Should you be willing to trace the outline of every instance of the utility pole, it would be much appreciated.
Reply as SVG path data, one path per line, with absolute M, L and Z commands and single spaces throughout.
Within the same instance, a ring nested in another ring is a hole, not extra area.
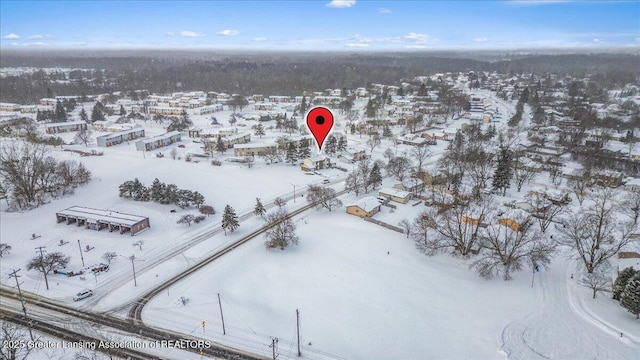
M 81 257 L 83 267 L 85 267 L 84 259 L 83 257 L 82 250 L 79 238 L 78 240 L 78 244 Z
M 133 274 L 134 280 L 134 287 L 137 287 L 137 283 L 135 269 L 134 261 L 135 259 L 135 255 L 132 255 L 130 258 L 132 265 Z
M 17 274 L 21 269 L 16 270 L 14 269 L 10 276 L 15 278 L 17 287 L 19 294 L 20 300 L 22 305 L 22 309 L 26 320 L 27 319 L 28 319 L 24 300 L 21 291 L 20 284 L 18 280 L 19 276 Z M 34 338 L 31 327 L 31 322 L 29 322 L 29 326 L 28 327 L 31 339 L 33 342 Z
M 298 309 L 296 309 L 296 313 L 297 329 L 297 342 L 298 352 L 298 356 L 301 356 L 300 341 L 300 332 L 299 319 L 299 315 L 300 313 Z
M 225 327 L 223 314 L 222 309 L 220 297 L 220 295 L 218 292 L 217 297 L 218 295 L 218 299 L 220 311 L 222 322 L 223 331 L 223 335 L 226 335 L 226 332 Z
M 46 288 L 48 291 L 49 289 L 48 281 L 47 277 L 47 273 L 44 268 L 44 259 L 43 255 L 45 246 L 39 246 L 41 247 L 36 247 L 36 250 L 40 252 L 40 256 L 41 264 L 40 262 L 42 272 L 43 272 L 45 280 Z
M 272 343 L 270 347 L 272 348 L 272 359 L 275 360 L 276 360 L 277 354 L 276 356 L 277 351 L 276 350 L 278 342 L 278 338 L 277 338 L 271 337 Z

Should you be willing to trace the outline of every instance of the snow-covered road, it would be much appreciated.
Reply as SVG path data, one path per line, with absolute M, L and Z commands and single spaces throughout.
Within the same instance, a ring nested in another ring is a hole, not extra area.
M 557 259 L 550 270 L 536 273 L 537 290 L 542 293 L 542 303 L 539 309 L 523 318 L 515 321 L 506 326 L 502 335 L 502 349 L 510 359 L 637 359 L 640 355 L 640 343 L 636 335 L 628 334 L 621 338 L 620 333 L 587 312 L 572 292 L 573 284 L 567 282 L 570 276 L 569 266 L 564 259 Z

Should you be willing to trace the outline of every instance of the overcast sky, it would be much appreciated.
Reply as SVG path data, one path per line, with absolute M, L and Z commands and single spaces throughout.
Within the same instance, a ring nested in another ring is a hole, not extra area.
M 0 47 L 4 49 L 17 48 L 127 48 L 316 50 L 361 50 L 496 49 L 566 47 L 592 48 L 619 47 L 640 47 L 640 1 L 515 0 L 511 1 L 369 1 L 363 0 L 283 1 L 30 1 L 1 0 L 0 5 Z

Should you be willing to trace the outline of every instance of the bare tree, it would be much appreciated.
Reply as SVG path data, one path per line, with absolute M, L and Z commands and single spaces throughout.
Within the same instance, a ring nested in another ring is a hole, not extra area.
M 1 258 L 9 254 L 12 248 L 11 246 L 5 243 L 0 243 L 0 258 Z
M 435 227 L 434 220 L 431 213 L 426 211 L 422 211 L 414 221 L 412 228 L 410 232 L 411 238 L 415 241 L 416 245 L 420 251 L 428 254 L 432 254 L 431 249 L 429 246 L 430 234 L 432 234 L 434 227 Z
M 429 255 L 434 254 L 441 250 L 449 249 L 463 256 L 469 256 L 475 248 L 480 238 L 480 231 L 491 208 L 492 199 L 484 199 L 480 201 L 446 206 L 439 210 L 435 208 L 430 209 L 427 216 L 427 223 L 433 227 L 433 236 L 429 237 L 422 246 L 423 251 Z
M 194 220 L 195 220 L 195 216 L 190 214 L 185 214 L 175 223 L 180 224 L 184 224 L 184 223 L 188 224 L 189 227 Z
M 533 226 L 533 220 L 531 216 L 525 215 L 520 211 L 510 211 L 501 215 L 496 222 L 491 222 L 487 227 L 482 230 L 482 236 L 485 240 L 486 251 L 482 252 L 479 259 L 472 264 L 480 276 L 484 278 L 491 278 L 502 273 L 503 280 L 510 280 L 512 272 L 519 271 L 523 268 L 530 256 L 531 252 L 536 248 L 536 243 L 543 241 L 541 235 Z
M 493 159 L 494 155 L 479 146 L 469 149 L 466 157 L 468 162 L 466 164 L 464 173 L 468 175 L 472 183 L 472 187 L 474 190 L 474 195 L 479 198 L 481 190 L 487 188 L 488 184 L 487 183 L 493 172 Z
M 407 219 L 402 219 L 397 225 L 403 229 L 405 233 L 407 238 L 409 238 L 412 227 L 412 223 Z
M 570 189 L 574 194 L 579 203 L 580 206 L 582 206 L 588 189 L 592 186 L 589 173 L 579 170 L 574 172 L 572 178 L 569 182 Z
M 170 155 L 173 160 L 175 160 L 177 157 L 177 150 L 174 148 L 172 148 L 171 152 L 170 150 Z
M 78 131 L 74 137 L 74 143 L 79 144 L 84 144 L 86 148 L 91 142 L 92 140 L 92 131 L 89 129 L 83 129 L 79 131 Z
M 370 149 L 370 153 L 372 154 L 373 150 L 378 146 L 380 145 L 381 141 L 380 136 L 376 134 L 374 135 L 372 135 L 370 139 L 366 140 L 368 141 L 366 142 Z
M 45 281 L 48 274 L 55 269 L 61 268 L 65 268 L 70 261 L 70 257 L 65 255 L 60 252 L 52 252 L 54 253 L 49 253 L 43 256 L 41 255 L 35 257 L 31 259 L 27 265 L 27 270 L 37 269 L 42 272 L 45 276 Z M 47 280 L 46 282 L 47 290 L 49 289 Z
M 283 208 L 279 208 L 275 211 L 267 214 L 266 219 L 268 228 L 265 232 L 266 241 L 265 246 L 269 249 L 273 249 L 278 248 L 282 250 L 291 245 L 298 244 L 299 239 L 295 232 L 296 228 L 295 223 L 291 220 L 287 211 Z
M 279 208 L 284 208 L 282 207 L 286 206 L 286 200 L 285 200 L 282 198 L 278 197 L 274 199 L 273 203 Z
M 357 164 L 356 172 L 359 180 L 360 181 L 365 193 L 368 193 L 370 184 L 372 185 L 369 181 L 371 170 L 371 163 L 369 159 L 361 159 Z
M 513 174 L 513 178 L 515 181 L 517 189 L 517 192 L 520 192 L 522 187 L 525 183 L 528 183 L 535 178 L 536 173 L 526 166 L 524 162 L 526 157 L 520 151 L 516 151 L 514 154 L 512 170 Z
M 108 264 L 110 264 L 112 260 L 118 257 L 118 254 L 114 252 L 105 252 L 102 257 L 102 259 L 108 262 Z
M 316 203 L 316 207 L 325 208 L 330 211 L 335 208 L 342 205 L 342 202 L 336 197 L 337 195 L 335 190 L 331 188 L 314 185 L 309 185 L 308 187 L 307 202 L 312 203 Z
M 278 161 L 278 154 L 276 149 L 274 148 L 275 149 L 270 149 L 265 152 L 264 157 L 268 162 L 269 160 L 269 164 L 271 164 L 276 161 Z
M 600 188 L 593 196 L 593 207 L 583 208 L 578 212 L 569 215 L 562 225 L 557 225 L 556 228 L 560 235 L 560 244 L 570 247 L 576 252 L 578 258 L 583 262 L 587 271 L 590 275 L 600 266 L 616 255 L 622 248 L 636 241 L 632 236 L 636 229 L 632 219 L 623 219 L 620 215 L 615 203 L 615 192 L 609 188 Z
M 406 177 L 410 175 L 409 170 L 411 166 L 411 163 L 409 159 L 403 156 L 396 156 L 389 159 L 388 163 L 385 168 L 387 173 L 395 177 L 402 182 Z
M 36 347 L 32 346 L 27 346 L 31 339 L 27 331 L 23 327 L 4 321 L 0 321 L 0 342 L 3 346 L 0 346 L 0 358 L 10 360 L 27 360 Z M 34 340 L 39 341 L 39 338 Z
M 364 185 L 363 180 L 362 180 L 358 171 L 354 170 L 348 175 L 345 181 L 345 190 L 347 190 L 347 192 L 351 192 L 351 191 L 355 192 L 355 195 L 358 196 L 361 190 L 362 191 L 364 187 Z
M 549 201 L 547 193 L 535 192 L 530 192 L 525 198 L 526 202 L 531 205 L 533 214 L 540 227 L 540 229 L 544 234 L 553 221 L 557 221 L 557 217 L 564 212 L 564 208 L 560 203 Z
M 415 160 L 416 166 L 416 172 L 420 173 L 422 170 L 424 162 L 431 156 L 431 151 L 425 146 L 413 146 L 410 151 L 410 156 Z
M 199 208 L 199 212 L 207 216 L 212 215 L 216 213 L 214 208 L 212 206 L 208 205 L 203 205 Z
M 633 221 L 636 225 L 640 216 L 640 193 L 636 192 L 633 192 L 628 195 L 622 203 L 622 207 L 621 208 L 622 212 L 629 216 Z
M 606 272 L 601 269 L 597 269 L 592 273 L 587 273 L 585 277 L 582 280 L 582 285 L 592 290 L 592 296 L 594 300 L 598 292 L 607 292 L 611 291 L 611 287 L 612 285 L 610 276 L 607 275 Z
M 246 164 L 248 168 L 252 168 L 255 162 L 255 158 L 252 156 L 247 156 L 244 158 L 245 164 Z

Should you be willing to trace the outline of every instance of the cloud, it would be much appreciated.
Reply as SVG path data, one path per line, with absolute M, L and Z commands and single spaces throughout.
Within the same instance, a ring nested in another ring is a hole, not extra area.
M 13 40 L 16 39 L 20 39 L 20 36 L 16 34 L 12 33 L 10 34 L 9 34 L 3 37 L 5 39 L 9 39 Z
M 326 7 L 337 8 L 349 8 L 354 6 L 356 2 L 355 0 L 333 0 L 325 5 Z
M 252 41 L 257 42 L 267 41 L 266 40 L 268 39 L 265 37 L 256 37 L 252 38 Z
M 192 31 L 190 31 L 185 30 L 180 32 L 180 35 L 184 37 L 201 37 L 205 35 L 201 33 L 197 33 Z
M 474 38 L 473 41 L 476 42 L 488 42 L 488 39 L 485 37 L 481 37 L 483 38 Z
M 378 11 L 378 13 L 385 14 L 393 12 L 390 9 L 386 8 L 379 8 Z
M 43 35 L 35 34 L 37 35 L 32 35 L 27 38 L 29 39 L 41 39 L 45 37 Z
M 176 35 L 172 32 L 168 32 L 167 31 L 166 36 L 173 36 Z
M 13 46 L 17 46 L 20 44 L 16 42 L 11 42 L 13 43 L 9 43 Z
M 226 29 L 227 30 L 223 30 L 217 33 L 218 35 L 229 36 L 235 36 L 239 34 L 239 32 L 238 30 Z
M 345 46 L 352 48 L 364 48 L 369 47 L 369 43 L 346 43 Z
M 411 32 L 407 34 L 402 37 L 406 40 L 412 41 L 416 44 L 420 44 L 433 43 L 437 42 L 437 39 L 431 37 L 431 36 L 424 34 L 412 32 Z
M 603 43 L 604 41 L 598 38 L 593 38 L 593 42 L 596 43 Z

